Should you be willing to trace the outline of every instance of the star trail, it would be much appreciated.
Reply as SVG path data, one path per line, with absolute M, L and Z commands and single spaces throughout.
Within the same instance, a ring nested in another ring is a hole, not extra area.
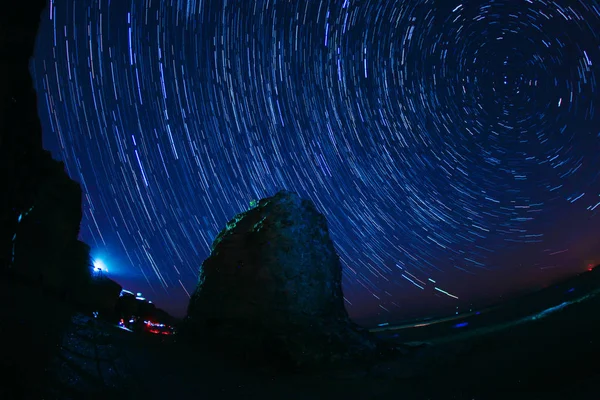
M 348 312 L 357 318 L 375 315 L 382 319 L 408 315 L 426 304 L 436 307 L 501 294 L 523 285 L 544 282 L 552 275 L 581 272 L 586 259 L 600 260 L 600 223 L 600 122 L 598 68 L 600 64 L 600 3 L 594 0 L 490 0 L 486 1 L 300 0 L 233 1 L 221 0 L 98 0 L 63 2 L 51 1 L 43 17 L 32 67 L 47 148 L 66 164 L 70 176 L 81 183 L 85 195 L 81 237 L 106 264 L 113 278 L 130 290 L 138 291 L 173 313 L 181 315 L 196 284 L 199 266 L 209 254 L 210 244 L 229 219 L 248 208 L 251 202 L 287 188 L 311 200 L 326 217 L 344 269 L 344 288 Z

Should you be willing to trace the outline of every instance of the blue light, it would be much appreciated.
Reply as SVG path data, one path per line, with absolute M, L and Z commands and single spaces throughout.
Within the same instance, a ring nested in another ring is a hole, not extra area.
M 454 328 L 462 328 L 468 326 L 469 324 L 468 322 L 465 322 L 461 323 L 454 325 Z
M 106 266 L 102 260 L 98 259 L 95 259 L 93 263 L 94 269 L 98 271 L 101 271 L 107 274 L 108 270 Z
M 534 320 L 546 317 L 547 315 L 558 311 L 561 310 L 570 304 L 572 304 L 578 301 L 575 301 L 571 302 L 564 302 L 556 306 L 547 309 L 531 317 L 532 320 Z

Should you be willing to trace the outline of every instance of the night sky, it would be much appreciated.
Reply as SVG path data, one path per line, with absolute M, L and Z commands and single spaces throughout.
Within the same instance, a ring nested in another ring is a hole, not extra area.
M 85 194 L 81 238 L 92 246 L 93 259 L 104 261 L 110 277 L 180 317 L 197 282 L 198 270 L 217 234 L 234 215 L 248 209 L 250 202 L 286 189 L 312 200 L 328 220 L 331 235 L 342 261 L 346 304 L 351 317 L 384 321 L 491 301 L 523 289 L 544 286 L 558 277 L 578 273 L 600 260 L 600 2 L 593 0 L 490 0 L 486 1 L 284 0 L 120 0 L 52 1 L 42 20 L 33 69 L 46 148 L 66 164 L 70 176 L 81 183 Z

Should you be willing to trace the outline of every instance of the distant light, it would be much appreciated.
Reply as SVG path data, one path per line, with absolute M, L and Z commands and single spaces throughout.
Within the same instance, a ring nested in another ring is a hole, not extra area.
M 119 328 L 126 331 L 133 332 L 132 330 L 124 326 L 119 325 L 118 328 Z
M 462 328 L 468 326 L 469 324 L 468 322 L 465 322 L 461 323 L 454 325 L 454 328 Z
M 570 304 L 572 304 L 580 301 L 589 296 L 584 296 L 584 297 L 577 300 L 568 302 L 564 302 L 556 306 L 547 309 L 535 315 L 530 317 L 530 319 L 535 320 L 543 318 L 550 314 L 555 312 L 561 310 Z
M 423 327 L 431 325 L 431 323 L 419 323 L 421 324 L 416 324 L 414 325 L 415 329 L 417 327 Z
M 96 259 L 98 260 L 94 260 L 93 265 L 96 270 L 101 271 L 107 273 L 108 271 L 107 267 L 106 266 L 102 260 Z
M 138 292 L 137 295 L 139 297 L 143 296 L 141 295 L 143 294 Z

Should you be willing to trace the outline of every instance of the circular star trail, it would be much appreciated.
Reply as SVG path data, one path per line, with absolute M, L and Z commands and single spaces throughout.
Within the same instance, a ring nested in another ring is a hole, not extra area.
M 108 265 L 117 281 L 154 299 L 169 310 L 181 314 L 214 238 L 232 216 L 248 208 L 250 202 L 287 188 L 313 201 L 326 217 L 344 268 L 344 288 L 349 312 L 357 318 L 378 314 L 382 318 L 408 314 L 420 304 L 453 304 L 497 291 L 506 292 L 520 282 L 545 278 L 548 272 L 576 267 L 584 258 L 597 257 L 599 231 L 592 222 L 600 207 L 600 126 L 599 122 L 600 4 L 594 0 L 384 1 L 313 1 L 91 0 L 87 2 L 51 2 L 44 17 L 32 70 L 36 81 L 46 146 L 66 163 L 70 175 L 81 183 L 85 193 L 82 237 Z

